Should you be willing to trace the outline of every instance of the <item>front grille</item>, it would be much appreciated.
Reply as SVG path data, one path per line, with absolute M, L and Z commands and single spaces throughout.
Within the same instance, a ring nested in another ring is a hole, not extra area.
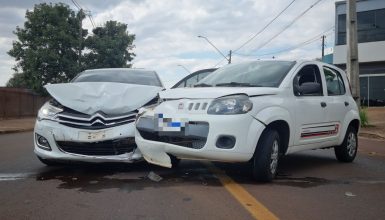
M 170 132 L 170 134 L 165 134 L 159 135 L 159 133 L 157 132 L 152 132 L 141 130 L 139 130 L 140 135 L 145 139 L 148 140 L 162 142 L 166 143 L 173 144 L 189 148 L 198 149 L 199 149 L 203 148 L 206 143 L 207 138 L 199 137 L 180 136 L 174 135 Z
M 82 129 L 92 129 L 90 130 L 102 129 L 121 125 L 134 122 L 136 117 L 137 111 L 130 112 L 125 114 L 115 115 L 108 115 L 102 112 L 98 112 L 92 115 L 89 115 L 72 111 L 65 111 L 60 113 L 56 116 L 56 120 L 61 124 L 71 127 Z
M 75 154 L 91 156 L 104 156 L 119 155 L 132 152 L 136 147 L 135 143 L 134 138 L 123 138 L 125 139 L 111 140 L 91 143 L 85 142 L 60 141 L 56 141 L 57 145 L 62 151 Z

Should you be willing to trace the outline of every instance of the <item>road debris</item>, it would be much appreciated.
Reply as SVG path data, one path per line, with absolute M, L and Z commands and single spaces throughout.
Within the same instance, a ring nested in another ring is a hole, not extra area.
M 356 195 L 351 192 L 345 192 L 345 196 L 350 197 L 355 197 Z
M 155 182 L 160 182 L 163 178 L 152 171 L 148 174 L 148 175 L 147 177 L 151 180 Z

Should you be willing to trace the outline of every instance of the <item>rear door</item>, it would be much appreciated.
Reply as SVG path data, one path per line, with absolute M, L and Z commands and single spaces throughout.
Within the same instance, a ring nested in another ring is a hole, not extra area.
M 336 129 L 332 136 L 331 136 L 337 145 L 338 138 L 343 121 L 352 104 L 349 99 L 347 95 L 347 88 L 342 77 L 341 73 L 337 70 L 326 65 L 322 67 L 322 72 L 323 72 L 326 84 L 326 93 L 327 113 L 327 117 L 328 121 L 336 127 Z

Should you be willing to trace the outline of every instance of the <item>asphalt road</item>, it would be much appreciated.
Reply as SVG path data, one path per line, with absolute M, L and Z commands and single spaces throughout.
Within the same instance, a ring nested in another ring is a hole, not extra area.
M 252 219 L 256 217 L 270 219 L 385 219 L 385 142 L 360 139 L 360 151 L 354 163 L 347 164 L 336 162 L 333 150 L 320 150 L 290 155 L 284 158 L 281 163 L 277 180 L 270 184 L 257 184 L 250 178 L 246 164 L 203 163 L 198 161 L 183 161 L 177 169 L 167 169 L 149 165 L 145 163 L 131 164 L 70 165 L 59 167 L 47 167 L 39 162 L 33 154 L 32 132 L 0 135 L 0 219 Z M 158 182 L 150 180 L 147 176 L 152 171 L 164 178 Z

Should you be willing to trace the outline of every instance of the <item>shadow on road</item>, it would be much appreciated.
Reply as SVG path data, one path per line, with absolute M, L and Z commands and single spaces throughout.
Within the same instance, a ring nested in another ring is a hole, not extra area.
M 36 175 L 36 180 L 41 181 L 58 180 L 60 182 L 57 188 L 62 189 L 76 189 L 83 192 L 97 193 L 103 190 L 113 189 L 117 189 L 128 193 L 134 191 L 142 190 L 148 188 L 170 187 L 180 185 L 192 185 L 215 186 L 221 186 L 220 181 L 201 164 L 193 161 L 184 161 L 177 169 L 169 169 L 151 165 L 144 162 L 133 164 L 74 164 L 51 168 L 43 169 L 40 173 Z M 158 182 L 152 180 L 147 176 L 151 171 L 161 176 L 162 180 Z

